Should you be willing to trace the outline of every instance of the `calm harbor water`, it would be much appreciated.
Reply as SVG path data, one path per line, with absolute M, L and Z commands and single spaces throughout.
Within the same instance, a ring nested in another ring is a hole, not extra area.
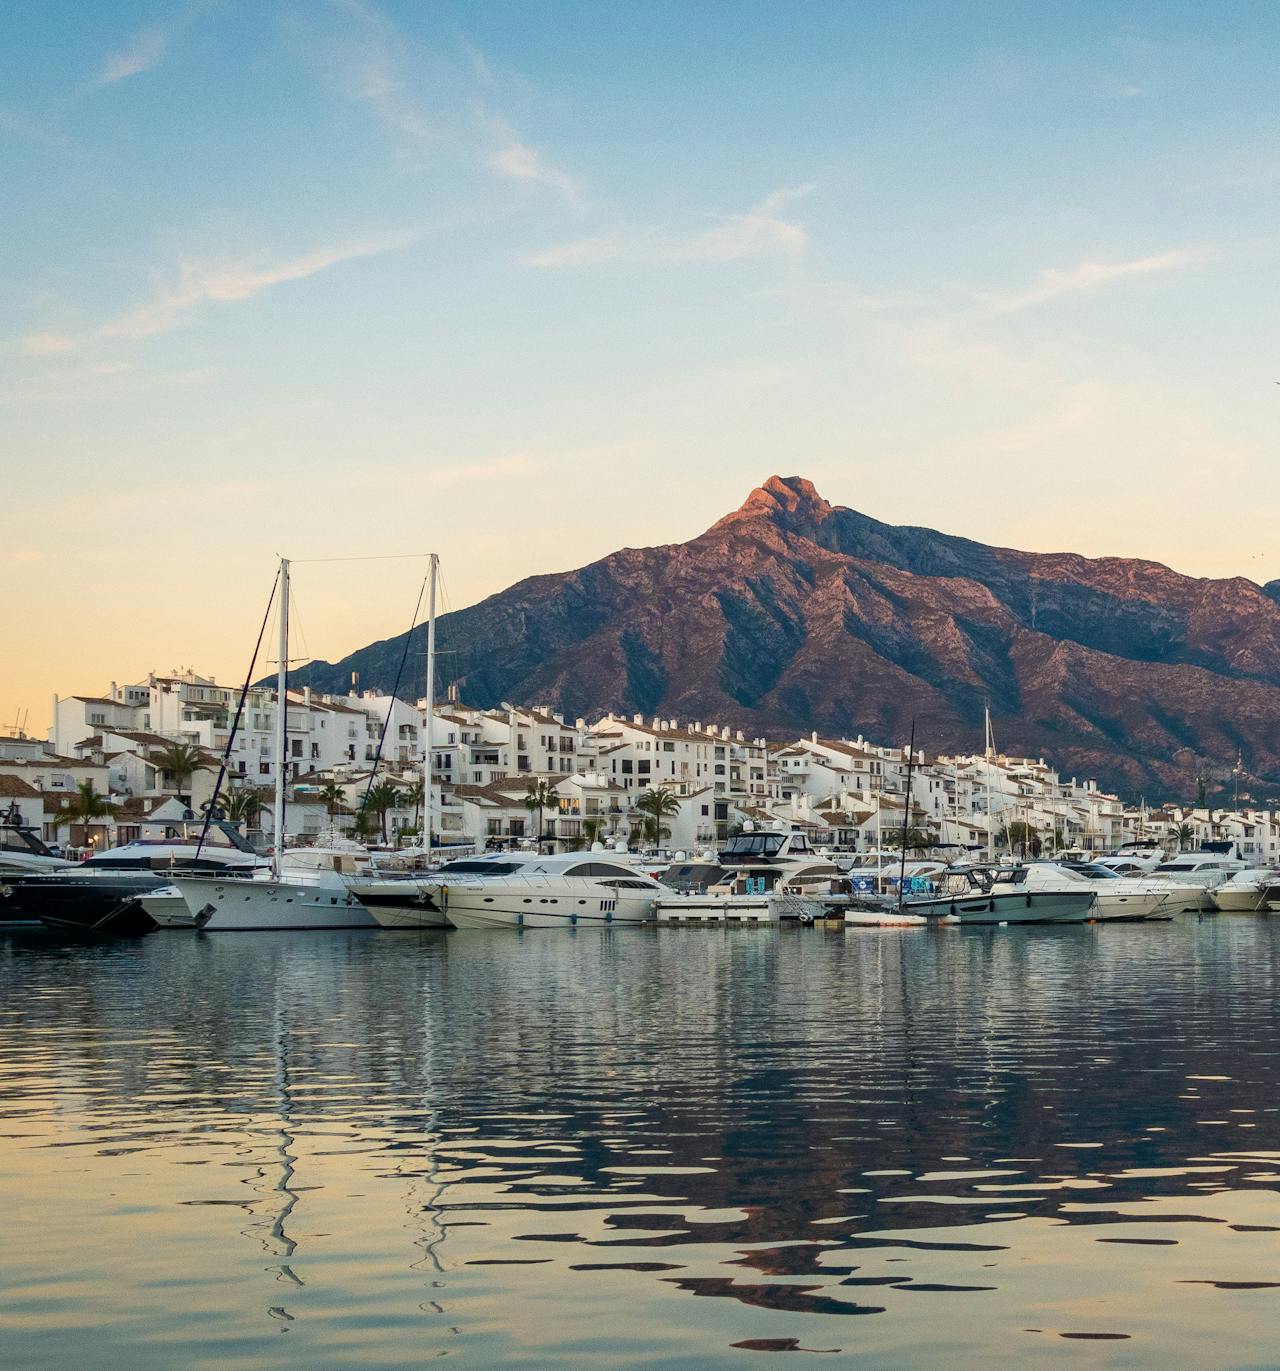
M 0 1356 L 12 1367 L 410 1367 L 439 1357 L 467 1367 L 744 1367 L 833 1352 L 877 1368 L 959 1366 L 1272 1367 L 1280 1363 L 1280 920 L 1217 916 L 1159 925 L 995 930 L 597 931 L 508 934 L 154 935 L 138 942 L 66 945 L 37 934 L 0 936 Z

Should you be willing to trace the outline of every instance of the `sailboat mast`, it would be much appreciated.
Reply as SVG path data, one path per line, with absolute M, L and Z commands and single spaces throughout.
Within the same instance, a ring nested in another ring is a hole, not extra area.
M 900 865 L 900 875 L 898 895 L 898 910 L 902 910 L 905 881 L 905 870 L 909 823 L 912 809 L 912 772 L 914 757 L 914 745 L 915 723 L 914 718 L 911 725 L 906 780 L 906 794 L 904 806 L 904 816 L 902 838 L 902 851 Z
M 423 793 L 423 844 L 427 860 L 430 861 L 433 829 L 432 804 L 432 780 L 434 733 L 436 630 L 436 601 L 438 566 L 438 556 L 432 552 L 430 556 L 429 574 L 426 681 L 426 712 L 424 724 Z
M 277 691 L 277 705 L 275 735 L 275 748 L 276 758 L 273 815 L 272 875 L 277 881 L 281 879 L 284 838 L 285 798 L 285 775 L 287 744 L 287 690 L 290 594 L 290 564 L 287 558 L 281 558 Z
M 985 721 L 985 736 L 984 740 L 987 811 L 987 859 L 989 863 L 993 860 L 993 823 L 991 777 L 993 747 L 989 705 L 984 707 Z

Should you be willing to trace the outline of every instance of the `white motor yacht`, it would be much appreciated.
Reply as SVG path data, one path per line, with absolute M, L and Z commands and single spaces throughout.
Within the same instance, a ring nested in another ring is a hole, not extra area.
M 1182 896 L 1171 890 L 1168 882 L 1138 877 L 1121 877 L 1107 867 L 1090 863 L 1066 864 L 1047 862 L 1033 862 L 1026 865 L 1023 883 L 1030 890 L 1077 892 L 1088 887 L 1095 893 L 1095 903 L 1088 917 L 1096 921 L 1141 921 L 1170 913 Z
M 1214 907 L 1221 912 L 1267 912 L 1266 891 L 1280 881 L 1280 875 L 1274 867 L 1261 868 L 1249 868 L 1236 872 L 1220 885 L 1210 891 L 1210 898 Z
M 434 908 L 458 929 L 607 926 L 640 924 L 653 921 L 655 904 L 665 888 L 640 870 L 605 853 L 571 853 L 551 855 L 516 852 L 450 862 L 417 885 Z
M 351 888 L 355 880 L 371 871 L 368 851 L 356 843 L 333 838 L 326 845 L 289 849 L 281 854 L 279 878 L 264 870 L 248 880 L 201 876 L 181 876 L 173 880 L 198 927 L 207 932 L 377 928 L 377 923 Z
M 1179 855 L 1156 865 L 1151 873 L 1154 878 L 1162 878 L 1183 889 L 1180 909 L 1193 912 L 1213 911 L 1212 892 L 1245 867 L 1242 862 L 1217 852 L 1193 852 Z
M 710 868 L 701 889 L 664 892 L 657 905 L 658 922 L 775 922 L 806 909 L 803 896 L 829 897 L 833 880 L 841 879 L 843 872 L 825 855 L 814 853 L 804 832 L 746 832 L 730 840 L 719 854 L 718 864 Z M 676 868 L 671 868 L 665 878 L 674 885 L 680 883 Z

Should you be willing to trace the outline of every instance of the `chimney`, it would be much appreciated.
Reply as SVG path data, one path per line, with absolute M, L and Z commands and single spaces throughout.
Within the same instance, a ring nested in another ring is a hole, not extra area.
M 635 713 L 632 720 L 633 724 L 639 726 L 643 726 L 644 720 L 642 713 Z
M 304 705 L 309 707 L 311 703 L 311 690 L 310 686 L 303 686 L 303 701 Z
M 816 730 L 811 731 L 811 742 L 815 745 L 818 741 L 818 734 Z

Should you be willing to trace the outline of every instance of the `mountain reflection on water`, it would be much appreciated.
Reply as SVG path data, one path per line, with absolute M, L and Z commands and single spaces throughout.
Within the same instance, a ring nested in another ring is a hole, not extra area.
M 478 934 L 155 935 L 139 942 L 65 945 L 33 933 L 0 939 L 0 1199 L 6 1219 L 0 1286 L 6 1362 L 23 1366 L 409 1366 L 439 1356 L 467 1366 L 748 1366 L 784 1353 L 857 1355 L 876 1367 L 963 1365 L 1271 1366 L 1280 1329 L 1280 1072 L 1276 995 L 1280 920 L 1209 917 L 1164 925 L 992 930 L 647 930 Z

